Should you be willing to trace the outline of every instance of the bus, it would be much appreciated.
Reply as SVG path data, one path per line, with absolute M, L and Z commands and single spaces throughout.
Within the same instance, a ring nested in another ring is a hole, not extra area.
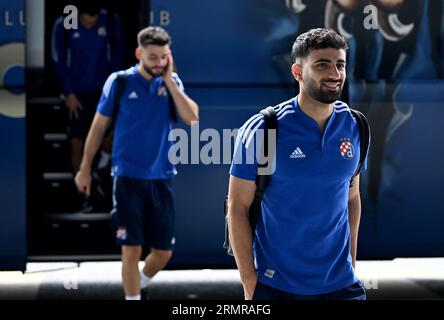
M 200 105 L 200 122 L 190 129 L 179 123 L 177 127 L 185 131 L 198 152 L 196 157 L 188 157 L 178 165 L 178 175 L 174 181 L 176 197 L 176 245 L 169 268 L 230 268 L 235 266 L 234 260 L 222 247 L 224 232 L 223 202 L 227 191 L 231 155 L 235 137 L 226 145 L 216 139 L 238 128 L 252 115 L 265 107 L 287 100 L 299 92 L 290 72 L 292 43 L 298 34 L 315 27 L 331 28 L 342 34 L 348 41 L 347 78 L 342 100 L 365 114 L 370 121 L 372 137 L 366 172 L 361 175 L 362 211 L 357 259 L 391 259 L 397 257 L 436 257 L 444 255 L 444 190 L 441 186 L 444 176 L 440 163 L 444 155 L 440 119 L 444 119 L 444 1 L 416 0 L 371 1 L 299 0 L 233 0 L 215 1 L 131 0 L 102 2 L 103 8 L 119 16 L 126 37 L 125 64 L 129 67 L 135 63 L 136 32 L 147 25 L 163 26 L 171 35 L 176 67 L 188 94 Z M 69 146 L 66 129 L 67 110 L 54 81 L 50 60 L 52 27 L 57 17 L 69 17 L 67 6 L 75 5 L 75 0 L 0 0 L 0 151 L 0 270 L 26 270 L 26 263 L 34 261 L 87 261 L 120 259 L 110 228 L 109 199 L 90 212 L 78 211 L 78 195 L 69 161 Z

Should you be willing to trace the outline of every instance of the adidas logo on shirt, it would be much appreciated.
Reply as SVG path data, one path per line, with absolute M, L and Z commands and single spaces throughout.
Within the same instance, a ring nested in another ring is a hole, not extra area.
M 129 94 L 128 98 L 131 99 L 137 99 L 138 97 L 137 93 L 134 91 L 133 91 Z
M 290 156 L 290 158 L 294 159 L 301 158 L 305 158 L 306 156 L 298 146 L 292 153 Z
M 80 33 L 79 32 L 75 32 L 72 37 L 75 38 L 80 38 Z

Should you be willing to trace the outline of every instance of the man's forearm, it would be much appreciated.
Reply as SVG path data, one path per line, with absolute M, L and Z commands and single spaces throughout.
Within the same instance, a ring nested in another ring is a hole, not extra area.
M 191 124 L 192 121 L 198 121 L 199 118 L 198 113 L 198 107 L 196 103 L 183 92 L 180 89 L 174 79 L 166 80 L 166 84 L 170 92 L 177 109 L 177 110 L 181 117 L 187 124 Z
M 248 217 L 248 209 L 237 206 L 229 206 L 229 213 L 228 211 L 230 241 L 234 254 L 239 271 L 242 283 L 245 284 L 251 280 L 256 281 L 256 274 L 253 257 L 253 246 L 252 242 L 253 240 L 250 223 Z
M 92 125 L 87 137 L 85 144 L 83 156 L 80 168 L 83 172 L 89 173 L 91 171 L 92 163 L 96 154 L 102 143 L 105 134 L 105 130 L 99 127 Z

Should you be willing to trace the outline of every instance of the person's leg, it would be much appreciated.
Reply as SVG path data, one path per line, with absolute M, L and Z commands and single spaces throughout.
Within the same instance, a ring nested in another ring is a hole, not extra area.
M 80 165 L 82 158 L 82 154 L 84 142 L 82 138 L 78 137 L 74 138 L 71 138 L 70 142 L 71 146 L 71 163 L 74 174 L 75 173 L 79 170 Z
M 142 253 L 142 246 L 144 246 L 142 213 L 144 209 L 141 195 L 143 188 L 139 180 L 119 176 L 114 178 L 113 189 L 113 194 L 114 204 L 111 213 L 113 228 L 115 235 L 116 243 L 121 246 L 122 254 L 122 283 L 126 299 L 140 299 L 140 276 L 138 266 Z
M 77 137 L 72 137 L 70 140 L 70 146 L 71 164 L 74 176 L 80 168 L 82 157 L 84 142 L 83 138 Z M 79 190 L 78 195 L 78 206 L 72 209 L 76 212 L 83 212 L 81 213 L 91 212 L 93 208 L 89 200 L 89 196 L 86 195 L 85 190 Z
M 151 248 L 151 252 L 148 255 L 145 260 L 145 264 L 142 270 L 145 276 L 151 278 L 155 275 L 166 266 L 168 262 L 172 256 L 172 250 L 162 250 Z
M 140 279 L 138 267 L 138 263 L 140 260 L 142 252 L 142 247 L 139 245 L 132 246 L 130 245 L 122 245 L 122 280 L 125 297 L 135 297 L 140 295 Z
M 83 108 L 77 110 L 78 114 L 69 119 L 68 126 L 68 132 L 71 143 L 71 162 L 74 174 L 79 170 L 82 157 L 83 151 L 84 142 L 86 138 L 92 119 L 94 115 L 95 106 L 91 106 L 92 102 L 89 94 L 77 93 L 76 92 L 76 96 Z
M 147 201 L 146 238 L 151 250 L 150 254 L 146 257 L 144 266 L 141 273 L 142 280 L 141 285 L 142 289 L 146 287 L 150 279 L 167 265 L 172 256 L 174 241 L 174 223 L 175 215 L 173 193 L 171 180 L 152 180 L 146 182 L 149 186 L 147 189 L 147 197 L 150 201 Z
M 82 109 L 78 109 L 78 117 L 73 116 L 69 121 L 68 126 L 68 134 L 70 141 L 70 150 L 71 164 L 74 175 L 76 174 L 80 167 L 83 154 L 84 145 L 95 110 L 95 106 L 91 107 L 92 102 L 88 95 L 80 93 L 76 93 L 77 98 L 82 105 Z M 93 207 L 90 201 L 90 197 L 83 193 L 79 193 L 79 212 L 83 213 L 92 211 Z

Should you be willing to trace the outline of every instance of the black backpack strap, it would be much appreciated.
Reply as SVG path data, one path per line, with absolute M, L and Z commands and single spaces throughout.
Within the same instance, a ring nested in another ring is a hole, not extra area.
M 255 231 L 259 215 L 261 211 L 261 205 L 263 193 L 269 181 L 269 175 L 262 175 L 256 174 L 256 189 L 254 198 L 249 210 L 249 218 L 253 240 L 255 236 Z M 264 117 L 264 134 L 263 153 L 266 158 L 271 154 L 268 160 L 273 161 L 275 151 L 276 143 L 271 146 L 268 145 L 268 130 L 272 129 L 276 130 L 276 142 L 277 140 L 277 133 L 278 125 L 276 112 L 273 107 L 269 107 L 261 111 Z M 224 203 L 225 223 L 225 237 L 223 245 L 229 255 L 233 256 L 234 254 L 230 242 L 228 224 L 228 212 L 227 204 L 228 198 L 227 196 Z M 268 163 L 263 164 L 258 164 L 258 167 L 266 167 Z
M 276 141 L 277 143 L 277 133 L 278 127 L 277 116 L 276 112 L 273 107 L 268 107 L 260 112 L 264 117 L 264 131 L 263 152 L 264 156 L 269 158 L 269 161 L 272 162 L 275 155 L 275 149 L 276 145 L 275 143 L 273 147 L 268 145 L 268 136 L 269 130 L 276 130 Z M 250 222 L 252 230 L 255 230 L 258 218 L 260 211 L 260 207 L 263 196 L 263 193 L 267 186 L 269 182 L 270 176 L 262 174 L 262 175 L 257 174 L 255 184 L 256 182 L 256 188 L 254 200 L 252 207 L 253 207 L 253 210 L 250 209 Z M 272 163 L 266 163 L 262 164 L 258 164 L 258 167 L 268 167 L 266 166 Z M 254 238 L 254 231 L 253 236 Z
M 273 152 L 273 156 L 269 158 L 272 159 L 274 154 L 275 150 L 270 150 L 270 146 L 265 142 L 268 142 L 268 136 L 269 130 L 277 130 L 277 116 L 275 111 L 273 107 L 268 107 L 265 109 L 261 110 L 261 114 L 263 114 L 264 118 L 264 139 L 263 148 L 264 152 L 263 153 L 265 157 L 269 157 L 269 152 Z M 256 175 L 256 188 L 257 186 L 256 192 L 262 193 L 265 189 L 268 184 L 269 180 L 269 175 Z M 263 164 L 258 164 L 259 167 L 265 167 L 269 164 L 267 163 Z
M 125 89 L 128 77 L 128 75 L 124 74 L 118 74 L 115 80 L 115 87 L 113 103 L 113 107 L 112 120 L 110 128 L 111 131 L 114 128 L 120 109 L 121 100 Z
M 359 129 L 360 137 L 360 157 L 358 165 L 350 181 L 350 188 L 353 186 L 354 178 L 359 174 L 369 149 L 371 136 L 370 131 L 370 127 L 367 119 L 364 114 L 357 110 L 350 108 L 352 114 L 356 120 Z

